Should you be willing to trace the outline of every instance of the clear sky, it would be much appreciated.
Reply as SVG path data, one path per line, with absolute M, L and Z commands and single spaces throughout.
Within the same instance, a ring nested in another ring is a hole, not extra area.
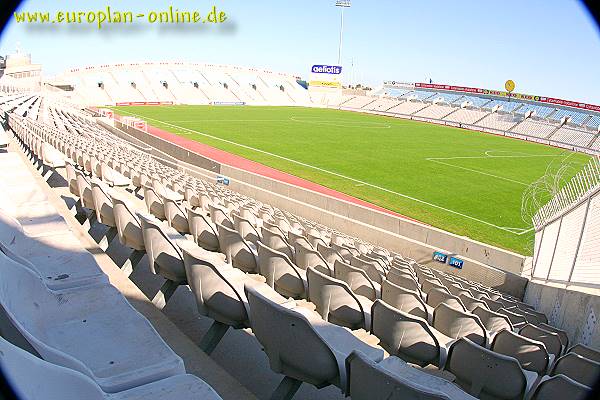
M 342 62 L 346 72 L 345 80 L 377 85 L 384 80 L 425 81 L 432 77 L 434 82 L 498 89 L 502 89 L 506 79 L 514 79 L 517 92 L 549 96 L 600 104 L 600 37 L 598 29 L 582 4 L 575 0 L 412 0 L 354 0 L 344 15 L 344 42 Z M 219 27 L 202 25 L 190 27 L 141 24 L 126 27 L 106 26 L 100 31 L 90 26 L 48 25 L 44 27 L 11 23 L 0 38 L 0 54 L 12 53 L 19 41 L 23 50 L 31 53 L 35 62 L 43 64 L 46 74 L 57 73 L 67 68 L 106 63 L 173 60 L 222 63 L 261 67 L 308 76 L 311 64 L 336 64 L 339 37 L 340 9 L 334 6 L 334 0 L 231 0 L 221 1 L 191 0 L 84 0 L 26 0 L 20 10 L 39 11 L 73 11 L 102 9 L 107 5 L 122 11 L 139 11 L 162 10 L 171 5 L 183 10 L 207 11 L 214 5 L 228 13 L 229 20 Z

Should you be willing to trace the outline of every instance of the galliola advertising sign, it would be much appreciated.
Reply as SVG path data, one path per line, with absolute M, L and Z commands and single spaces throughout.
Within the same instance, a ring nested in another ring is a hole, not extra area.
M 330 74 L 337 75 L 341 74 L 342 70 L 342 66 L 328 65 L 313 65 L 311 69 L 311 72 L 317 74 Z

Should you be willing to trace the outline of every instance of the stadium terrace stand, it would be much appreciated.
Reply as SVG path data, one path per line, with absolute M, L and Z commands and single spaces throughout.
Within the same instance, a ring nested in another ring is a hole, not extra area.
M 154 103 L 187 104 L 237 103 L 261 105 L 310 105 L 310 100 L 307 90 L 297 83 L 297 78 L 291 75 L 282 74 L 261 70 L 231 66 L 173 63 L 149 63 L 137 64 L 120 64 L 71 70 L 55 78 L 73 86 L 72 100 L 78 103 L 93 105 L 114 105 L 118 103 Z
M 15 328 L 42 358 L 35 358 L 0 338 L 0 361 L 10 364 L 9 373 L 18 390 L 38 395 L 26 382 L 38 371 L 45 371 L 41 383 L 59 398 L 72 388 L 99 398 L 151 398 L 158 389 L 163 399 L 178 398 L 183 385 L 207 398 L 221 398 L 203 380 L 187 374 L 181 358 L 164 342 L 155 329 L 97 269 L 93 256 L 71 239 L 63 217 L 52 207 L 29 174 L 25 158 L 43 175 L 49 170 L 62 183 L 51 194 L 62 200 L 89 235 L 99 230 L 106 245 L 99 250 L 109 258 L 116 247 L 127 250 L 127 257 L 119 257 L 121 279 L 134 279 L 145 272 L 137 266 L 146 255 L 154 289 L 144 288 L 159 310 L 176 307 L 174 293 L 191 298 L 201 318 L 210 320 L 210 328 L 197 342 L 206 355 L 226 347 L 229 328 L 245 329 L 254 347 L 263 349 L 271 370 L 281 378 L 271 398 L 291 399 L 304 382 L 320 389 L 331 385 L 339 395 L 359 400 L 416 396 L 434 399 L 496 399 L 553 398 L 553 386 L 557 395 L 575 399 L 588 393 L 600 370 L 595 350 L 565 343 L 566 332 L 552 325 L 552 318 L 518 299 L 480 283 L 421 264 L 416 261 L 237 192 L 170 163 L 118 137 L 77 108 L 40 95 L 22 94 L 0 97 L 3 125 L 8 128 L 9 151 L 0 153 L 0 166 L 12 173 L 0 175 L 0 184 L 20 195 L 4 196 L 0 205 L 0 301 L 11 325 L 0 319 L 0 329 Z M 373 103 L 378 110 L 394 104 L 387 112 L 444 117 L 447 113 L 496 130 L 523 129 L 523 135 L 545 137 L 554 132 L 563 140 L 578 140 L 545 121 L 501 113 L 448 106 L 434 100 L 435 92 L 417 91 L 415 97 L 394 106 L 399 100 L 362 96 L 349 97 L 342 107 L 365 109 Z M 192 78 L 206 81 L 198 86 L 208 97 L 251 98 L 241 90 L 240 76 L 221 70 L 209 73 L 197 71 Z M 287 76 L 259 76 L 254 83 L 263 98 L 276 104 L 303 101 L 292 95 L 294 83 Z M 151 74 L 155 80 L 160 72 L 128 74 L 109 72 L 114 82 L 137 80 L 125 90 L 145 98 L 157 95 L 153 86 L 142 82 Z M 31 240 L 68 246 L 45 252 L 43 247 L 29 249 Z M 445 104 L 460 100 L 451 96 L 440 96 Z M 113 332 L 122 333 L 117 344 Z

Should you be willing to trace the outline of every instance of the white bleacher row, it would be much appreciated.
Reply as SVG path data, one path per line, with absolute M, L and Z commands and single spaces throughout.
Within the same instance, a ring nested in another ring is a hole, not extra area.
M 478 107 L 473 107 L 472 97 L 458 96 L 452 96 L 442 93 L 412 91 L 395 98 L 371 96 L 356 96 L 344 98 L 339 105 L 331 105 L 350 109 L 375 111 L 429 119 L 436 121 L 463 124 L 472 128 L 480 127 L 501 132 L 509 132 L 570 145 L 598 150 L 600 146 L 600 142 L 593 140 L 599 137 L 598 126 L 594 121 L 600 121 L 599 116 L 561 109 L 556 109 L 546 106 L 498 100 L 488 101 L 479 98 Z M 424 100 L 405 100 L 415 93 L 419 94 L 418 98 Z M 561 119 L 567 116 L 575 116 L 562 125 Z M 495 105 L 501 106 L 500 111 L 492 112 Z M 534 112 L 531 117 L 523 118 L 530 111 Z
M 200 314 L 215 319 L 213 326 L 199 344 L 209 354 L 229 327 L 250 327 L 267 354 L 272 369 L 286 376 L 276 393 L 291 396 L 303 381 L 319 387 L 333 384 L 355 399 L 384 399 L 392 393 L 457 399 L 471 396 L 504 399 L 524 398 L 526 394 L 548 398 L 577 397 L 587 392 L 600 368 L 598 353 L 579 345 L 569 348 L 567 335 L 548 324 L 545 316 L 524 303 L 479 284 L 437 271 L 379 248 L 168 167 L 125 144 L 114 150 L 116 140 L 107 145 L 103 140 L 107 135 L 58 129 L 9 114 L 9 124 L 25 149 L 43 162 L 48 146 L 65 156 L 66 177 L 71 193 L 79 200 L 83 211 L 116 231 L 120 242 L 139 254 L 148 253 L 152 272 L 165 277 L 165 283 L 152 302 L 163 308 L 177 285 L 188 284 L 195 296 Z M 440 375 L 453 377 L 454 384 L 420 370 L 423 366 L 440 370 Z M 143 191 L 144 206 L 134 205 L 137 191 Z M 134 268 L 133 261 L 123 269 Z
M 69 71 L 60 77 L 60 81 L 69 82 L 74 86 L 73 100 L 83 104 L 104 105 L 112 105 L 123 102 L 166 102 L 188 104 L 208 104 L 214 102 L 241 102 L 258 105 L 310 105 L 308 91 L 297 83 L 294 76 L 238 67 L 224 66 L 201 66 L 190 64 L 148 63 L 129 65 L 115 65 Z
M 91 398 L 95 395 L 113 398 L 150 399 L 166 398 L 196 398 L 186 391 L 205 394 L 209 398 L 220 398 L 209 386 L 197 377 L 185 374 L 184 362 L 167 345 L 148 321 L 132 307 L 121 293 L 112 286 L 92 256 L 86 250 L 41 190 L 19 156 L 13 153 L 0 154 L 0 168 L 5 172 L 0 177 L 0 186 L 3 194 L 0 200 L 0 300 L 4 311 L 13 325 L 45 361 L 43 362 L 0 338 L 0 360 L 3 370 L 16 385 L 22 398 L 37 399 Z M 67 371 L 69 386 L 62 386 L 61 379 L 49 378 L 53 371 Z M 35 385 L 30 384 L 33 375 L 38 381 Z M 47 391 L 48 387 L 55 391 L 50 396 Z M 31 375 L 34 367 L 38 373 Z

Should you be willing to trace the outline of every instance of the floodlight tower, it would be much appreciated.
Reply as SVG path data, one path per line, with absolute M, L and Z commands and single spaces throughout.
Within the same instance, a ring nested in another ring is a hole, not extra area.
M 347 8 L 351 7 L 351 0 L 336 0 L 335 6 L 340 8 L 340 34 L 339 38 L 338 59 L 338 65 L 341 65 L 342 48 L 343 36 L 343 21 L 344 9 Z

